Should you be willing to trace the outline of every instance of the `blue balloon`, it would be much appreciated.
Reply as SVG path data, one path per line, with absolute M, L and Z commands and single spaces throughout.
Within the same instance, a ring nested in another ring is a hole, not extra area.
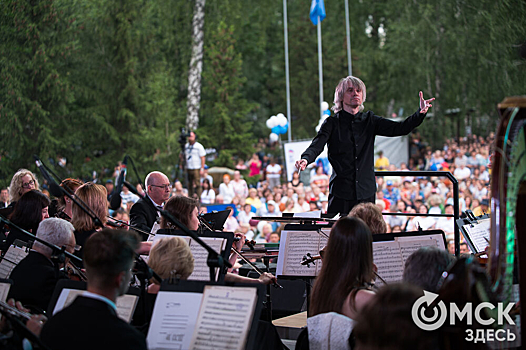
M 288 130 L 288 123 L 284 126 L 280 126 L 280 132 L 281 134 L 285 134 Z
M 322 114 L 330 116 L 331 114 L 330 110 L 329 109 L 322 112 L 324 113 Z
M 280 126 L 278 125 L 274 127 L 271 130 L 271 132 L 276 134 L 279 135 L 280 133 Z

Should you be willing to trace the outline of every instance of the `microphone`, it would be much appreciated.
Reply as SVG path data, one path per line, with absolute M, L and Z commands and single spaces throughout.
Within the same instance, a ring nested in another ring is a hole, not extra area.
M 49 186 L 49 193 L 55 197 L 62 197 L 63 195 L 63 190 L 50 175 L 47 171 L 43 165 L 43 164 L 39 157 L 35 155 L 33 155 L 36 165 L 40 171 L 42 175 L 47 181 Z
M 117 180 L 116 186 L 115 186 L 110 198 L 110 209 L 115 210 L 117 210 L 121 205 L 122 200 L 120 194 L 121 190 L 122 192 L 123 182 L 125 181 L 126 173 L 126 169 L 128 158 L 126 154 L 122 163 L 122 168 Z
M 145 196 L 139 193 L 133 185 L 126 181 L 123 181 L 123 185 L 129 189 L 129 191 L 141 198 L 144 198 Z

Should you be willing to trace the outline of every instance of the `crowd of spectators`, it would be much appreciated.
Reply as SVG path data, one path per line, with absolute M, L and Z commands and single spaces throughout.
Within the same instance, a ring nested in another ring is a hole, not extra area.
M 328 203 L 330 171 L 322 162 L 313 163 L 309 170 L 300 175 L 295 171 L 291 181 L 287 181 L 284 166 L 262 151 L 255 154 L 247 161 L 238 160 L 235 170 L 228 173 L 210 175 L 206 165 L 200 179 L 200 194 L 201 212 L 206 212 L 208 206 L 230 207 L 232 212 L 225 225 L 225 230 L 244 233 L 248 239 L 254 239 L 259 243 L 279 240 L 280 224 L 266 221 L 257 221 L 252 218 L 280 216 L 284 213 L 298 213 L 316 210 L 326 213 Z M 458 141 L 450 138 L 440 149 L 433 149 L 420 143 L 418 138 L 412 138 L 408 163 L 392 164 L 382 152 L 378 152 L 375 163 L 376 170 L 402 171 L 417 170 L 450 171 L 459 182 L 459 203 L 460 211 L 472 210 L 476 216 L 489 212 L 490 148 L 495 136 L 492 132 L 488 137 L 474 136 L 465 137 Z M 383 213 L 453 214 L 453 193 L 451 181 L 445 177 L 376 176 L 377 187 L 376 204 Z M 454 222 L 452 217 L 439 217 L 384 215 L 387 232 L 441 229 L 446 233 L 448 241 L 453 238 Z M 121 209 L 109 211 L 118 220 L 129 221 L 130 209 L 140 198 L 123 186 Z M 3 207 L 9 205 L 8 194 L 18 198 L 23 188 L 15 183 L 8 189 L 2 189 Z M 188 189 L 183 185 L 184 181 L 176 179 L 172 184 L 171 195 L 188 195 Z M 114 180 L 108 179 L 104 183 L 109 195 L 114 189 Z M 32 179 L 25 173 L 29 187 L 30 179 L 38 187 L 37 178 Z M 114 176 L 116 180 L 120 170 L 116 166 Z M 144 193 L 142 187 L 137 184 L 137 192 Z

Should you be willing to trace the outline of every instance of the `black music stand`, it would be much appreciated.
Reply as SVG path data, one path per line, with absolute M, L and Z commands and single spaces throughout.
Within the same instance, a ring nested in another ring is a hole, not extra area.
M 213 230 L 215 231 L 219 231 L 223 230 L 224 225 L 230 214 L 230 210 L 225 210 L 221 211 L 214 211 L 210 213 L 200 214 L 200 218 L 205 221 L 208 226 Z

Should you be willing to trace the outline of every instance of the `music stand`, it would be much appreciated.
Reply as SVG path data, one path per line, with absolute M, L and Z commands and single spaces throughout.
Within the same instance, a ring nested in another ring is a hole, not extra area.
M 48 306 L 48 315 L 52 316 L 58 301 L 60 297 L 63 290 L 66 289 L 85 291 L 87 290 L 87 283 L 82 281 L 75 281 L 66 279 L 62 279 L 57 282 L 52 297 Z M 134 305 L 137 305 L 140 292 L 139 288 L 133 287 L 129 287 L 125 294 L 125 295 L 129 295 L 136 296 L 137 300 Z M 130 320 L 128 323 L 131 321 L 131 317 L 134 315 L 135 306 L 131 312 Z
M 204 220 L 212 230 L 216 231 L 220 231 L 223 230 L 224 225 L 230 214 L 230 210 L 228 208 L 227 210 L 219 211 L 214 211 L 210 213 L 201 214 L 200 216 L 202 220 Z

